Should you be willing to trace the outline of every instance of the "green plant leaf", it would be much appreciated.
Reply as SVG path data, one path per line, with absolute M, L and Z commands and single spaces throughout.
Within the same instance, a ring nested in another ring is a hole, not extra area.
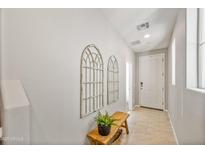
M 106 112 L 105 114 L 101 114 L 101 112 L 99 112 L 96 118 L 95 117 L 97 125 L 101 125 L 108 126 L 116 125 L 117 124 L 113 123 L 119 119 L 114 119 L 110 116 L 109 115 L 107 111 Z

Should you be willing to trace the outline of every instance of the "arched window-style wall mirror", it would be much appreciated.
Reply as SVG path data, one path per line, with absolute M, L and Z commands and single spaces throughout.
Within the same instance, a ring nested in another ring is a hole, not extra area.
M 80 75 L 81 73 L 80 80 L 80 117 L 82 118 L 100 109 L 104 106 L 104 103 L 103 96 L 104 98 L 103 91 L 104 82 L 103 84 L 104 79 L 103 64 L 103 60 L 100 51 L 95 45 L 91 44 L 87 46 L 86 46 L 82 53 L 81 58 Z
M 119 71 L 118 62 L 115 56 L 110 56 L 109 61 L 108 59 L 107 72 L 107 103 L 110 104 L 116 102 L 119 98 Z

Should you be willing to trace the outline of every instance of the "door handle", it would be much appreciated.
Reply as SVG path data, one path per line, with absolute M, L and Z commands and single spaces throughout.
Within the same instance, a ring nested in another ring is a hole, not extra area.
M 143 82 L 140 82 L 140 88 L 142 91 L 143 87 Z

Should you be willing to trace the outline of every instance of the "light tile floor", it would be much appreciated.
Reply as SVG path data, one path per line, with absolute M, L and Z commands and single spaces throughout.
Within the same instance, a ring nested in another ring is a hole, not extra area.
M 136 145 L 134 144 L 156 145 L 161 144 L 159 145 L 166 144 L 176 144 L 176 143 L 171 126 L 167 112 L 152 109 L 144 108 L 136 108 L 135 110 L 130 112 L 130 116 L 128 119 L 128 124 L 130 133 L 126 134 L 125 130 L 123 130 L 123 133 L 120 138 L 116 143 L 117 144 L 125 144 Z

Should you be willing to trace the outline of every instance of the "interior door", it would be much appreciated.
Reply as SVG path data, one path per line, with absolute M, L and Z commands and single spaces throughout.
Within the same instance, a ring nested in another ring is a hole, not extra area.
M 132 66 L 131 64 L 127 62 L 126 65 L 126 97 L 127 111 L 128 111 L 132 110 L 133 106 L 132 101 Z
M 160 109 L 164 109 L 164 104 L 165 98 L 164 100 L 165 92 L 164 84 L 165 78 L 165 72 L 164 70 L 165 58 L 164 54 L 154 54 L 156 55 L 140 56 L 139 59 L 139 92 L 140 102 L 140 106 L 142 106 Z

